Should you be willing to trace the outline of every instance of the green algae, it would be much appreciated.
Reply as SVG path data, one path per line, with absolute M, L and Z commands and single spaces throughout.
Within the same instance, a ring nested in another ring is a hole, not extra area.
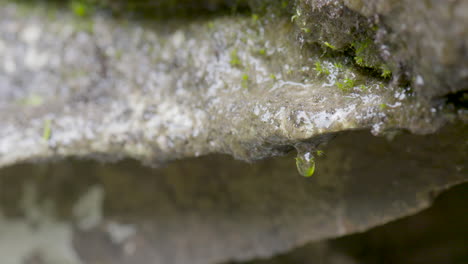
M 36 94 L 32 94 L 28 96 L 19 100 L 18 99 L 18 104 L 26 106 L 35 107 L 42 105 L 44 102 L 44 98 L 41 96 Z
M 46 141 L 48 141 L 50 139 L 51 135 L 51 121 L 50 119 L 46 119 L 44 122 L 43 126 L 42 139 Z
M 84 17 L 89 16 L 92 12 L 92 7 L 89 2 L 81 0 L 74 0 L 70 2 L 70 8 L 75 15 L 79 17 Z
M 242 78 L 241 84 L 242 88 L 247 89 L 249 88 L 249 76 L 248 74 L 244 74 L 243 73 Z
M 343 81 L 342 82 L 340 81 L 336 83 L 336 86 L 341 90 L 345 92 L 350 92 L 353 87 L 354 89 L 355 85 L 355 80 L 349 77 L 345 77 Z
M 238 53 L 237 49 L 233 49 L 230 54 L 230 63 L 232 67 L 240 67 L 242 66 L 242 62 L 238 54 Z
M 317 75 L 328 75 L 330 74 L 330 70 L 323 65 L 322 64 L 320 61 L 316 61 L 314 64 L 315 67 L 314 68 L 317 73 Z
M 324 44 L 324 45 L 329 48 L 333 50 L 337 50 L 336 46 L 333 45 L 326 41 L 322 43 Z

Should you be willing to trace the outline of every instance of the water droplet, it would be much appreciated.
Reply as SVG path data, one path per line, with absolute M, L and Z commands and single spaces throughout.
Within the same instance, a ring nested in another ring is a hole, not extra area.
M 301 152 L 299 150 L 296 159 L 296 164 L 298 171 L 301 175 L 305 177 L 309 177 L 313 175 L 315 170 L 315 158 L 312 153 L 314 152 Z

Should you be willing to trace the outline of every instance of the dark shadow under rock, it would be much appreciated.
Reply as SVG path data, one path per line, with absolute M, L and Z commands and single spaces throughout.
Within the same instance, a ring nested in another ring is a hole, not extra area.
M 468 199 L 468 184 L 465 183 L 452 188 L 438 197 L 430 208 L 419 213 L 372 229 L 366 232 L 327 241 L 312 243 L 294 250 L 288 253 L 266 260 L 257 260 L 247 263 L 264 264 L 279 264 L 296 263 L 309 264 L 313 263 L 326 264 L 346 264 L 350 263 L 373 264 L 418 264 L 433 263 L 456 264 L 466 263 L 468 259 L 468 210 L 466 206 Z

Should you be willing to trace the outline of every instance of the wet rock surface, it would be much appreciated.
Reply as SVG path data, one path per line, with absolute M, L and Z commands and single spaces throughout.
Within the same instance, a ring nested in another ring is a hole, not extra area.
M 315 0 L 313 1 L 296 1 L 294 19 L 298 26 L 303 29 L 303 35 L 304 41 L 318 44 L 339 51 L 344 51 L 352 53 L 357 64 L 361 66 L 368 67 L 383 71 L 390 68 L 395 78 L 400 78 L 405 82 L 410 83 L 419 96 L 428 98 L 441 97 L 449 93 L 454 93 L 467 90 L 468 76 L 468 31 L 466 26 L 468 22 L 468 1 L 445 1 L 377 0 L 373 1 L 347 0 L 341 1 Z
M 219 263 L 272 257 L 311 242 L 309 257 L 331 253 L 330 263 L 354 263 L 355 252 L 336 251 L 335 244 L 323 241 L 363 231 L 427 208 L 439 192 L 467 180 L 467 115 L 466 106 L 467 62 L 466 1 L 330 1 L 185 1 L 162 1 L 155 6 L 129 4 L 133 1 L 73 1 L 69 2 L 0 0 L 0 180 L 0 254 L 5 264 L 105 263 Z M 147 17 L 156 9 L 157 17 Z
M 435 132 L 443 123 L 467 115 L 442 103 L 432 103 L 413 94 L 409 87 L 396 85 L 389 81 L 363 72 L 346 55 L 324 56 L 322 49 L 300 48 L 289 17 L 263 22 L 242 15 L 183 21 L 177 19 L 152 22 L 134 22 L 116 20 L 100 15 L 90 18 L 77 18 L 71 14 L 28 5 L 8 4 L 2 10 L 0 56 L 3 62 L 0 104 L 0 166 L 28 160 L 75 156 L 107 156 L 111 158 L 131 157 L 153 164 L 165 161 L 214 153 L 230 154 L 239 159 L 252 160 L 283 154 L 286 147 L 322 134 L 354 129 L 372 129 L 374 133 L 381 133 L 388 129 L 405 128 L 417 133 Z

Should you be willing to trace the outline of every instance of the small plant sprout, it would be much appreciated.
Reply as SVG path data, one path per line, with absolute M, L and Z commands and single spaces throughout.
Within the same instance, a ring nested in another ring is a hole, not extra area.
M 355 59 L 356 64 L 362 67 L 369 67 L 369 66 L 366 62 L 365 55 L 366 51 L 371 44 L 372 44 L 372 40 L 370 39 L 366 39 L 366 40 L 358 42 L 354 42 L 350 45 L 354 48 L 355 54 L 354 61 Z
M 344 80 L 345 86 L 346 84 L 349 88 L 353 88 L 355 85 L 355 80 L 351 78 L 347 77 L 346 76 Z
M 260 49 L 259 49 L 258 53 L 263 56 L 267 55 L 266 54 L 266 49 L 264 48 Z
M 115 51 L 115 59 L 117 60 L 121 60 L 123 54 L 122 50 L 119 49 Z
M 360 86 L 359 84 L 359 88 L 361 91 L 365 91 L 369 88 L 363 84 L 361 84 Z
M 210 29 L 214 29 L 215 25 L 214 22 L 210 21 L 207 25 L 208 28 Z
M 320 61 L 316 61 L 315 64 L 315 68 L 314 68 L 318 75 L 325 74 L 325 75 L 329 75 L 330 73 L 329 69 L 323 66 Z
M 259 19 L 259 15 L 254 13 L 253 15 L 252 13 L 252 22 L 256 23 L 256 21 L 257 23 Z
M 323 70 L 322 65 L 320 61 L 316 61 L 314 65 L 315 65 L 315 71 L 319 72 L 317 73 L 320 74 Z
M 51 121 L 52 120 L 48 119 L 44 121 L 43 127 L 43 131 L 42 136 L 43 140 L 48 141 L 50 139 L 51 135 Z
M 276 80 L 277 78 L 275 74 L 270 74 L 270 78 L 273 80 Z
M 312 31 L 308 28 L 304 27 L 300 29 L 305 33 L 309 33 Z
M 356 63 L 357 64 L 362 67 L 365 67 L 366 66 L 364 62 L 364 58 L 360 56 L 355 56 L 354 59 Z
M 328 42 L 324 41 L 326 42 L 323 42 L 324 45 L 329 48 L 333 50 L 337 50 L 337 48 L 333 45 Z
M 344 82 L 337 82 L 336 85 L 339 89 L 345 92 L 349 92 L 353 87 L 354 89 L 355 84 L 355 80 L 351 78 L 347 77 L 342 81 Z
M 333 65 L 337 68 L 339 69 L 343 69 L 343 64 L 339 62 L 335 62 Z
M 383 103 L 379 105 L 379 108 L 382 110 L 384 110 L 388 107 L 387 104 Z
M 297 18 L 298 16 L 297 15 L 293 15 L 291 18 L 291 22 L 294 22 Z
M 318 157 L 323 156 L 324 152 L 320 150 L 316 150 L 318 151 L 313 151 L 299 152 L 299 150 L 296 158 L 295 157 L 296 162 L 296 166 L 299 173 L 300 174 L 305 177 L 310 177 L 314 174 L 316 166 L 314 154 L 318 156 Z
M 18 103 L 22 105 L 34 107 L 42 105 L 44 102 L 44 98 L 40 96 L 35 94 L 31 94 L 31 95 L 18 101 Z
M 354 42 L 351 44 L 352 46 L 355 50 L 356 55 L 358 55 L 364 52 L 372 42 L 370 39 L 367 39 L 367 40 L 359 42 Z
M 382 77 L 387 79 L 391 77 L 392 73 L 390 69 L 385 65 L 381 65 L 380 67 L 381 73 L 381 77 Z
M 301 11 L 298 9 L 296 9 L 296 14 L 294 14 L 291 18 L 291 22 L 293 22 L 298 19 L 301 15 Z
M 89 6 L 85 1 L 81 0 L 75 0 L 70 3 L 70 7 L 72 11 L 76 16 L 80 17 L 84 17 L 90 14 L 90 8 Z
M 340 90 L 344 91 L 348 91 L 347 90 L 343 82 L 336 82 L 336 85 Z
M 240 67 L 242 64 L 237 52 L 237 49 L 233 49 L 230 54 L 230 62 L 231 66 L 236 67 Z
M 241 84 L 243 88 L 247 89 L 248 87 L 249 80 L 249 76 L 248 74 L 244 74 L 243 73 L 242 78 Z

